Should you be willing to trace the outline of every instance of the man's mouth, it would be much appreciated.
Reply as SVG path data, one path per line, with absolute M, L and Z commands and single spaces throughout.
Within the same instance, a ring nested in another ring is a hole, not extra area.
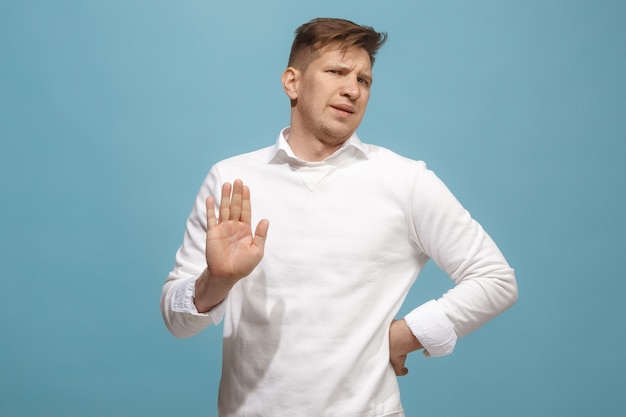
M 335 109 L 345 113 L 352 114 L 356 111 L 354 109 L 352 106 L 344 105 L 333 105 L 335 106 L 331 106 Z

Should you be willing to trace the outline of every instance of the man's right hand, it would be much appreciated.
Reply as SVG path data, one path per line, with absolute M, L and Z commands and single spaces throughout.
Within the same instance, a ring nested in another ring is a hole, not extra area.
M 240 180 L 235 180 L 234 184 L 224 183 L 219 211 L 219 218 L 216 217 L 214 200 L 211 196 L 206 199 L 207 223 L 206 248 L 207 268 L 202 275 L 196 282 L 196 292 L 194 300 L 198 312 L 206 312 L 210 310 L 222 301 L 236 282 L 250 274 L 262 259 L 269 225 L 269 221 L 264 219 L 259 222 L 253 236 L 251 225 L 251 214 L 250 189 Z

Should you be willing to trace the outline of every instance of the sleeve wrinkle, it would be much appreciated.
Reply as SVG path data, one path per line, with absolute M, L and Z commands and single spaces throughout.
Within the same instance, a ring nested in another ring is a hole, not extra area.
M 449 275 L 455 285 L 437 300 L 442 312 L 449 321 L 458 337 L 468 334 L 511 306 L 517 298 L 517 290 L 513 271 L 491 238 L 432 171 L 426 170 L 420 181 L 416 181 L 413 188 L 411 217 L 415 226 L 416 241 L 437 266 Z M 420 196 L 428 196 L 428 200 L 420 199 Z M 421 320 L 426 320 L 427 316 L 422 316 Z
M 169 274 L 163 287 L 161 299 L 162 316 L 168 329 L 175 337 L 188 337 L 196 334 L 203 330 L 211 324 L 218 324 L 221 320 L 224 310 L 223 305 L 206 314 L 198 313 L 193 302 L 193 296 L 195 288 L 195 282 L 206 267 L 206 257 L 205 253 L 206 239 L 206 198 L 212 194 L 219 179 L 219 173 L 216 166 L 213 166 L 203 181 L 191 211 L 187 219 L 183 241 L 176 254 L 175 264 L 173 269 Z M 214 196 L 217 203 L 219 196 Z

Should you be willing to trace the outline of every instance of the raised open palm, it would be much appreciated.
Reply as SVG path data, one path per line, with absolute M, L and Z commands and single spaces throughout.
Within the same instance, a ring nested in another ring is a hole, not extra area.
M 210 197 L 206 199 L 207 217 L 206 256 L 208 274 L 215 279 L 222 279 L 235 281 L 249 275 L 262 259 L 269 225 L 269 221 L 264 219 L 259 222 L 253 236 L 251 225 L 251 214 L 250 189 L 240 180 L 235 180 L 233 185 L 225 183 L 222 188 L 222 195 L 219 210 L 219 219 L 216 215 L 214 198 Z

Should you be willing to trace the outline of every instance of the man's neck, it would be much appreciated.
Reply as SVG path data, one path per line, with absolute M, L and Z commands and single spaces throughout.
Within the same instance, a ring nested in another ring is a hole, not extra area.
M 286 138 L 290 147 L 296 156 L 301 159 L 308 162 L 317 162 L 322 161 L 333 155 L 336 151 L 342 147 L 349 137 L 341 141 L 330 141 L 317 138 L 318 137 L 304 135 L 296 130 L 290 129 L 288 138 Z

